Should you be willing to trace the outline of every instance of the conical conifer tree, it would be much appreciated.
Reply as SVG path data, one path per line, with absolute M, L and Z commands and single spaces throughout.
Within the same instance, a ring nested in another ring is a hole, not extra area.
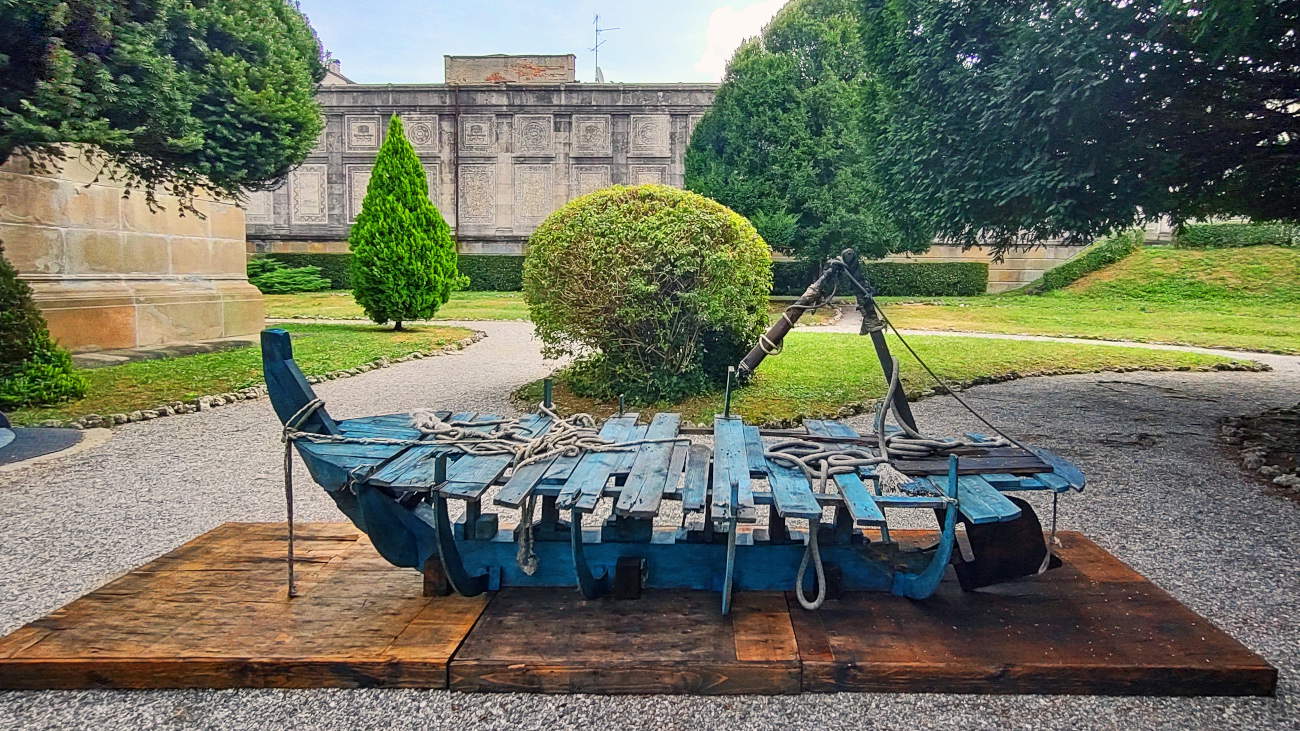
M 17 276 L 17 272 L 4 256 L 0 245 L 0 409 L 15 409 L 23 406 L 55 403 L 84 396 L 87 384 L 84 378 L 75 371 L 69 353 L 52 341 L 44 320 L 34 303 L 29 286 Z
M 428 197 L 426 174 L 416 153 L 404 134 L 400 118 L 394 114 L 390 121 L 385 139 L 378 153 L 360 213 L 349 234 L 354 297 L 371 319 L 380 324 L 392 321 L 398 330 L 405 321 L 431 318 L 446 301 L 457 278 L 456 253 L 449 226 Z

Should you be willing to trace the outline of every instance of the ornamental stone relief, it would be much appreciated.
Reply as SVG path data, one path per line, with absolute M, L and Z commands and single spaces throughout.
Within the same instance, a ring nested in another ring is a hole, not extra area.
M 439 152 L 439 136 L 438 117 L 434 115 L 402 115 L 402 119 L 406 136 L 416 150 L 420 152 L 435 153 Z
M 514 167 L 514 226 L 516 230 L 532 228 L 541 222 L 553 209 L 553 177 L 551 164 L 519 164 Z
M 526 155 L 533 154 L 549 155 L 553 153 L 553 134 L 554 124 L 552 115 L 516 115 L 513 120 L 514 134 L 514 150 L 516 154 Z
M 373 151 L 379 148 L 381 132 L 380 128 L 381 118 L 377 116 L 346 116 L 346 147 L 348 151 Z
M 436 162 L 432 163 L 425 163 L 423 167 L 426 175 L 428 195 L 430 199 L 439 210 L 441 212 L 442 205 L 440 201 L 440 164 Z
M 572 156 L 608 156 L 612 154 L 611 135 L 611 119 L 609 115 L 574 115 L 572 127 Z
M 630 183 L 634 185 L 649 184 L 667 184 L 667 165 L 635 165 L 630 167 Z
M 327 201 L 327 164 L 303 164 L 290 174 L 290 198 L 291 222 L 295 224 L 328 224 Z
M 611 165 L 574 165 L 572 169 L 573 177 L 571 188 L 572 196 L 575 198 L 611 185 Z
M 669 134 L 669 127 L 670 117 L 666 115 L 631 115 L 631 127 L 629 145 L 629 154 L 635 156 L 666 156 L 670 155 Z
M 273 191 L 255 191 L 247 194 L 248 198 L 245 215 L 246 223 L 273 224 Z
M 466 164 L 459 167 L 459 224 L 492 225 L 496 223 L 496 191 L 495 166 L 491 164 Z
M 493 150 L 495 137 L 495 122 L 494 115 L 488 114 L 470 114 L 460 116 L 460 143 L 459 148 L 462 153 L 475 154 L 491 154 Z
M 372 174 L 372 167 L 368 165 L 347 165 L 348 222 L 355 222 L 361 212 L 365 196 Z

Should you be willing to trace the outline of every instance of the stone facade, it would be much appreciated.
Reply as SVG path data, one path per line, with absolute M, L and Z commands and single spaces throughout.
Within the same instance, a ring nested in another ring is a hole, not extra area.
M 247 206 L 249 251 L 345 252 L 348 227 L 358 214 L 375 156 L 391 115 L 400 114 L 407 135 L 426 166 L 431 197 L 454 230 L 462 253 L 523 253 L 527 237 L 548 214 L 574 197 L 610 184 L 659 183 L 682 186 L 685 152 L 691 130 L 712 102 L 716 84 L 593 84 L 547 83 L 396 85 L 326 84 L 318 94 L 327 119 L 324 138 L 303 164 L 275 191 L 251 194 Z M 571 79 L 572 57 L 489 57 L 448 57 L 448 78 L 478 78 L 518 58 Z M 549 58 L 570 60 L 566 77 L 563 63 L 542 63 Z
M 555 55 L 514 55 L 497 54 L 482 56 L 444 56 L 444 75 L 446 83 L 451 84 L 541 83 L 572 83 L 576 81 L 576 58 L 573 54 Z
M 21 278 L 28 282 L 56 340 L 74 351 L 125 348 L 244 335 L 259 331 L 263 325 L 262 294 L 246 281 L 245 212 L 232 203 L 200 198 L 194 205 L 204 216 L 179 215 L 176 199 L 161 195 L 162 212 L 151 212 L 140 192 L 124 197 L 124 188 L 112 180 L 96 179 L 98 170 L 76 155 L 49 173 L 33 174 L 28 161 L 16 157 L 0 168 L 0 240 Z

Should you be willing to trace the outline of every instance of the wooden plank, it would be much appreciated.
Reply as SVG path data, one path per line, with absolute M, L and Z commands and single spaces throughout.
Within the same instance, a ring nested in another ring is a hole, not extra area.
M 739 416 L 727 417 L 717 415 L 714 424 L 713 475 L 712 480 L 712 516 L 718 520 L 727 520 L 733 517 L 733 508 L 737 519 L 749 522 L 755 521 L 754 504 L 748 459 L 742 422 Z M 734 507 L 731 503 L 731 489 L 733 484 L 738 486 L 738 504 Z
M 792 626 L 780 594 L 737 594 L 732 616 L 721 616 L 715 592 L 651 591 L 635 601 L 585 601 L 573 591 L 560 592 L 543 589 L 505 589 L 496 596 L 452 662 L 450 688 L 462 691 L 633 694 L 656 693 L 691 694 L 792 693 L 799 688 L 799 668 Z
M 813 612 L 803 611 L 790 596 L 791 616 L 803 664 L 803 688 L 815 692 L 920 692 L 1010 694 L 1211 695 L 1272 695 L 1277 672 L 1264 660 L 1076 532 L 1060 532 L 1063 567 L 1010 585 L 1011 592 L 962 592 L 955 582 L 942 583 L 937 593 L 923 603 L 879 593 L 850 594 Z M 910 546 L 933 541 L 933 532 L 895 530 L 892 537 Z
M 0 688 L 48 689 L 52 688 L 445 687 L 448 661 L 487 604 L 487 597 L 423 597 L 419 573 L 390 566 L 350 524 L 299 523 L 299 597 L 287 600 L 283 581 L 284 524 L 225 524 L 0 640 Z
M 674 444 L 668 472 L 669 478 L 664 490 L 664 495 L 679 494 L 682 488 L 682 479 L 684 475 L 686 463 L 692 445 L 688 442 L 679 442 Z
M 712 453 L 708 448 L 702 445 L 694 444 L 689 449 L 682 489 L 682 507 L 685 512 L 696 512 L 704 509 L 708 495 L 709 475 L 712 458 Z
M 440 491 L 445 497 L 476 501 L 480 499 L 483 494 L 505 471 L 514 460 L 514 454 L 484 456 L 466 455 L 455 462 L 448 468 L 447 483 Z M 536 437 L 546 432 L 551 426 L 552 422 L 549 416 L 542 414 L 530 414 L 520 419 L 519 425 L 529 436 Z
M 624 456 L 622 452 L 605 452 L 591 452 L 584 454 L 563 485 L 556 503 L 560 509 L 577 509 L 589 513 L 598 501 L 609 478 Z M 635 438 L 641 431 L 636 424 L 637 414 L 629 413 L 609 418 L 598 433 L 602 438 L 614 442 L 620 442 Z
M 657 515 L 664 491 L 670 480 L 675 478 L 669 472 L 675 445 L 669 442 L 642 445 L 637 453 L 626 480 L 615 503 L 614 511 L 618 515 L 640 518 L 652 518 Z M 663 439 L 677 436 L 681 421 L 681 414 L 661 413 L 654 416 L 645 434 L 646 439 Z
M 834 475 L 834 481 L 843 497 L 848 510 L 856 525 L 867 525 L 878 526 L 886 524 L 886 518 L 870 490 L 858 475 L 853 474 Z M 810 433 L 823 436 L 855 438 L 859 436 L 855 430 L 848 426 L 839 422 L 826 420 L 806 420 L 805 425 Z
M 977 524 L 1009 521 L 1021 516 L 1021 510 L 979 475 L 958 475 L 958 507 L 961 513 L 973 523 Z M 931 479 L 934 483 L 938 484 L 938 479 Z
M 752 477 L 767 477 L 767 461 L 765 455 L 766 450 L 761 437 L 759 427 L 745 425 L 743 429 L 746 449 L 746 457 Z
M 783 518 L 819 518 L 822 514 L 822 507 L 818 502 L 803 471 L 797 467 L 781 461 L 765 458 L 767 465 L 768 481 L 778 513 Z
M 428 447 L 416 446 L 408 448 L 368 477 L 367 481 L 377 485 L 392 485 L 394 480 L 406 477 L 406 484 L 411 484 L 414 480 L 424 477 L 427 481 L 426 486 L 432 484 L 433 459 L 438 455 L 448 451 L 447 447 L 432 445 Z M 468 421 L 476 416 L 476 412 L 458 412 L 450 415 L 449 421 Z M 418 469 L 420 474 L 414 473 Z

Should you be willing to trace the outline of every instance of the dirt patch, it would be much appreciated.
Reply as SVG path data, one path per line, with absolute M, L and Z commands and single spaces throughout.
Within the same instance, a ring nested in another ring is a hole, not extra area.
M 1294 500 L 1300 501 L 1300 460 L 1300 403 L 1295 406 L 1274 408 L 1253 416 L 1229 417 L 1221 424 L 1221 434 L 1226 442 L 1238 446 L 1243 466 L 1267 479 Z

